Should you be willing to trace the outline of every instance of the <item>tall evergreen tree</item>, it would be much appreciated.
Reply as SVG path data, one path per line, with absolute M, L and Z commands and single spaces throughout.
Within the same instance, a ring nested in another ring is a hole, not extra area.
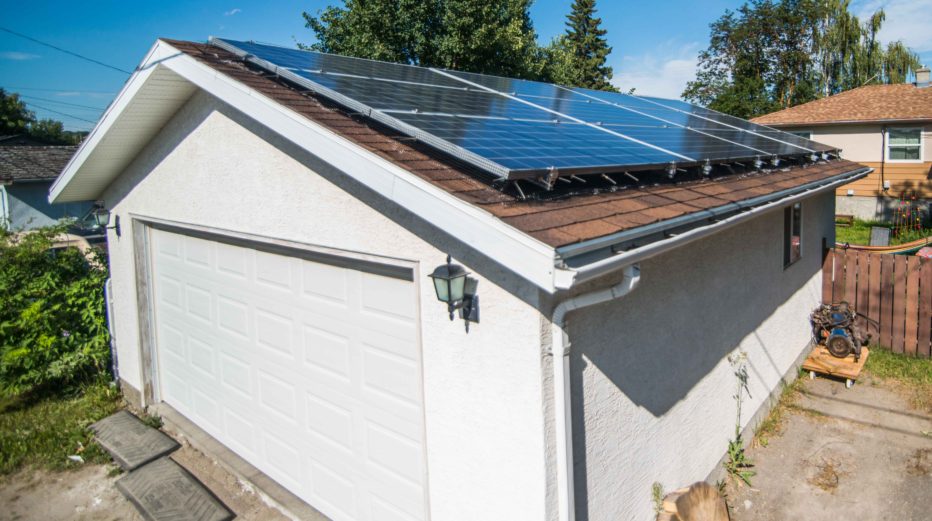
M 595 16 L 596 12 L 595 0 L 574 0 L 566 22 L 566 33 L 555 40 L 547 50 L 550 79 L 558 83 L 600 90 L 616 90 L 610 83 L 613 73 L 612 67 L 606 65 L 607 59 L 612 50 L 605 38 L 607 31 L 601 28 L 601 19 Z

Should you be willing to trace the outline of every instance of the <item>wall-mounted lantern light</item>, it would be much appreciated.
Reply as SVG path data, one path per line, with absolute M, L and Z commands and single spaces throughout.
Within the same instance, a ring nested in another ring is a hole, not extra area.
M 96 203 L 84 220 L 89 225 L 90 229 L 101 230 L 113 229 L 118 237 L 121 235 L 119 215 L 113 216 L 112 219 L 114 224 L 110 227 L 111 217 L 111 212 L 105 208 L 101 203 Z
M 454 311 L 459 310 L 460 317 L 464 319 L 466 332 L 468 333 L 470 322 L 479 322 L 479 301 L 476 293 L 478 280 L 469 276 L 464 267 L 451 262 L 451 258 L 448 254 L 446 264 L 437 267 L 429 276 L 433 281 L 435 290 L 438 300 L 447 304 L 450 320 L 454 320 Z

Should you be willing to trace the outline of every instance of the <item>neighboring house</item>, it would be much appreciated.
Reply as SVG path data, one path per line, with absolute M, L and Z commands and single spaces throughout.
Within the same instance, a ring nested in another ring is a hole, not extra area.
M 49 146 L 24 136 L 1 136 L 0 141 L 0 225 L 7 226 L 14 230 L 36 228 L 52 224 L 64 217 L 82 218 L 92 206 L 92 202 L 71 202 L 59 204 L 51 204 L 48 199 L 48 193 L 52 184 L 77 150 L 78 146 Z
M 527 199 L 496 187 L 475 168 L 306 91 L 216 45 L 159 39 L 50 192 L 54 201 L 99 199 L 122 223 L 108 235 L 119 371 L 127 399 L 171 418 L 183 415 L 188 432 L 205 433 L 229 448 L 221 457 L 258 468 L 241 474 L 282 504 L 310 505 L 337 520 L 626 520 L 652 517 L 651 484 L 658 481 L 669 489 L 713 476 L 735 431 L 735 376 L 728 355 L 746 350 L 750 376 L 742 426 L 752 427 L 810 346 L 809 311 L 819 303 L 824 246 L 834 242 L 834 188 L 869 173 L 864 166 L 837 159 L 756 172 L 742 169 L 704 179 L 696 172 L 633 172 L 647 181 L 619 189 L 629 176 L 570 178 L 553 193 L 524 183 Z M 461 318 L 450 319 L 428 275 L 445 264 L 448 253 L 477 279 L 482 319 L 466 331 Z M 440 100 L 473 90 L 427 88 Z M 499 139 L 529 143 L 534 137 L 515 132 Z
M 842 149 L 842 157 L 868 165 L 875 170 L 870 175 L 837 190 L 836 212 L 866 219 L 890 219 L 894 208 L 903 200 L 916 200 L 926 207 L 932 198 L 932 84 L 929 80 L 929 68 L 923 68 L 916 72 L 917 82 L 913 84 L 869 85 L 756 118 L 751 121 L 773 127 Z

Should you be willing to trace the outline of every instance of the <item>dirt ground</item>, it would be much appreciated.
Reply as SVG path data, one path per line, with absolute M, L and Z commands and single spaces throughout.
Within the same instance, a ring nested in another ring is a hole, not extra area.
M 734 521 L 778 521 L 802 519 L 813 521 L 852 519 L 879 521 L 928 521 L 932 516 L 932 415 L 911 409 L 905 396 L 896 387 L 864 376 L 852 389 L 846 389 L 843 382 L 824 379 L 806 380 L 784 417 L 780 433 L 769 437 L 768 445 L 750 448 L 747 453 L 754 463 L 757 474 L 752 480 L 753 487 L 729 485 L 728 495 Z
M 112 484 L 123 474 L 116 474 L 112 465 L 87 465 L 75 471 L 55 472 L 24 470 L 0 480 L 0 521 L 143 521 L 135 508 Z M 193 474 L 236 514 L 238 520 L 284 521 L 288 519 L 277 510 L 265 504 L 258 495 L 215 462 L 189 445 L 184 445 L 171 457 Z

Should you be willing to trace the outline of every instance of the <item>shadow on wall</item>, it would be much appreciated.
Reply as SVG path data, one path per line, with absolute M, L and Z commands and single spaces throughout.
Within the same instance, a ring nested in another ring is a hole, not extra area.
M 831 224 L 833 194 L 825 194 L 821 208 L 816 200 L 809 202 L 803 212 L 812 220 L 804 231 L 804 258 L 784 271 L 782 264 L 783 214 L 778 211 L 643 263 L 641 284 L 632 294 L 618 301 L 570 317 L 569 332 L 573 345 L 571 362 L 577 517 L 580 521 L 590 519 L 588 468 L 605 464 L 587 461 L 588 437 L 610 425 L 621 429 L 630 424 L 632 408 L 628 401 L 659 419 L 680 401 L 748 336 L 754 334 L 766 357 L 763 368 L 759 356 L 751 368 L 752 379 L 773 381 L 776 375 L 782 376 L 787 368 L 777 365 L 772 354 L 784 349 L 801 350 L 804 345 L 785 345 L 757 335 L 757 328 L 821 269 L 821 240 L 826 231 L 821 219 Z M 732 378 L 721 392 L 722 402 L 699 403 L 694 414 L 710 407 L 735 409 L 731 397 L 734 383 Z M 617 445 L 606 449 L 605 457 L 638 458 Z M 603 431 L 590 443 L 605 444 Z M 658 448 L 672 438 L 658 439 Z M 591 410 L 585 409 L 589 403 L 598 404 Z M 808 328 L 804 322 L 791 327 Z M 755 412 L 746 411 L 745 420 Z M 710 441 L 697 439 L 689 443 Z

